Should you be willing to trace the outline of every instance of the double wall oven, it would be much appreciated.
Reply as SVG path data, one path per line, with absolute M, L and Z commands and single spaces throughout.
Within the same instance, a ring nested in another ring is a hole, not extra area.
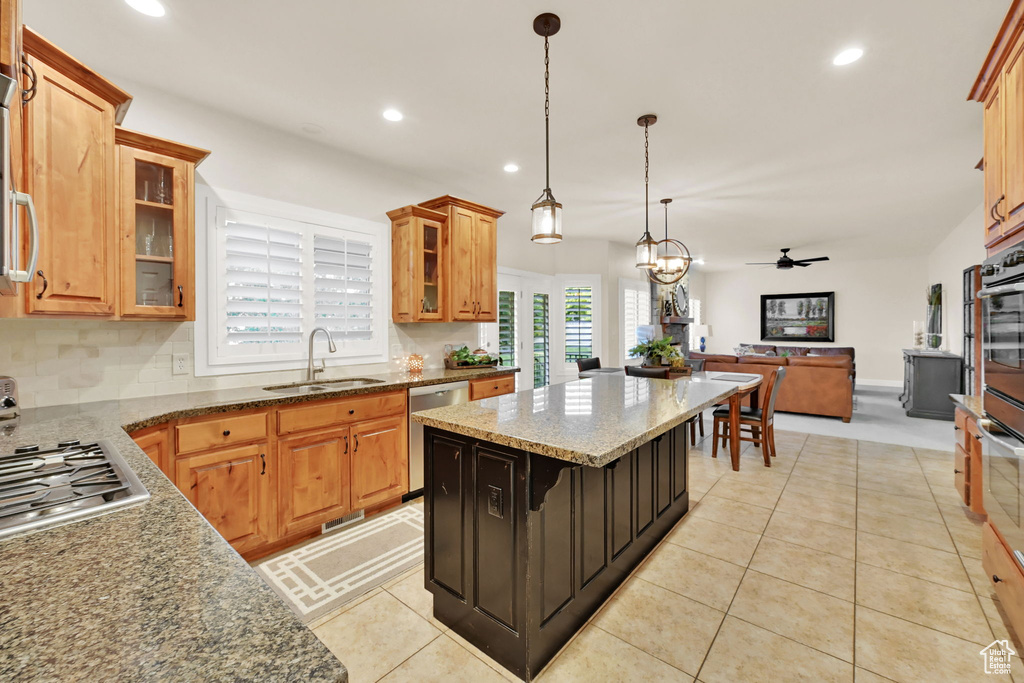
M 982 289 L 977 293 L 982 302 L 983 368 L 985 388 L 983 400 L 986 419 L 979 423 L 982 433 L 985 495 L 983 504 L 992 524 L 998 529 L 1024 572 L 1024 244 L 988 258 L 982 266 Z

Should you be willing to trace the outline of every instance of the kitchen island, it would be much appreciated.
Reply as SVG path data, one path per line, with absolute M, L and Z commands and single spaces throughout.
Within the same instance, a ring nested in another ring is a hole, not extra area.
M 412 419 L 425 425 L 426 588 L 434 597 L 434 616 L 521 678 L 530 681 L 599 608 L 688 510 L 686 420 L 737 392 L 735 383 L 698 379 L 672 381 L 620 376 L 600 376 L 412 414 Z

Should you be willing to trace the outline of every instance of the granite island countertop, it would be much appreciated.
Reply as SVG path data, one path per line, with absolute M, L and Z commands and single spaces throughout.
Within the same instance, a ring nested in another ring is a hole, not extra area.
M 428 426 L 584 465 L 602 467 L 651 439 L 688 420 L 699 412 L 724 400 L 737 391 L 737 383 L 700 378 L 661 380 L 621 375 L 603 375 L 472 402 L 412 413 L 412 419 Z
M 0 680 L 260 680 L 346 682 L 347 670 L 180 493 L 125 432 L 177 418 L 389 390 L 518 372 L 517 367 L 467 371 L 425 370 L 421 376 L 402 373 L 369 376 L 384 380 L 380 384 L 294 396 L 276 396 L 256 387 L 25 410 L 17 420 L 0 422 L 0 454 L 21 445 L 53 443 L 61 439 L 106 440 L 114 445 L 151 494 L 149 501 L 88 520 L 9 537 L 0 541 Z

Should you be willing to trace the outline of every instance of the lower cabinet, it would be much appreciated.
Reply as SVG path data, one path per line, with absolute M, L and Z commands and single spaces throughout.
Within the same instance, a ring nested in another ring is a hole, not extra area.
M 983 525 L 982 538 L 982 565 L 1010 625 L 1019 633 L 1024 629 L 1024 572 L 992 524 L 987 522 Z
M 325 522 L 344 516 L 350 512 L 350 430 L 346 428 L 306 435 L 278 440 L 278 469 L 277 492 L 281 537 L 315 529 Z
M 246 558 L 251 560 L 317 534 L 322 524 L 357 511 L 397 503 L 408 490 L 408 429 L 405 392 L 383 392 L 346 399 L 328 399 L 275 408 L 243 411 L 182 420 L 135 432 L 131 436 L 223 537 Z
M 469 380 L 469 386 L 470 400 L 473 401 L 498 396 L 515 392 L 515 374 L 508 374 L 488 378 Z
M 986 514 L 983 503 L 983 479 L 981 437 L 980 429 L 974 417 L 958 406 L 955 413 L 955 425 L 954 432 L 956 436 L 954 468 L 953 467 L 954 484 L 964 504 L 973 512 L 979 514 Z
M 408 431 L 404 415 L 356 423 L 351 428 L 353 445 L 351 475 L 351 491 L 353 508 L 358 509 L 366 508 L 399 496 L 408 491 Z
M 265 442 L 232 448 L 177 459 L 175 483 L 185 496 L 222 536 L 240 553 L 256 548 L 275 540 L 274 487 L 275 470 L 272 455 Z

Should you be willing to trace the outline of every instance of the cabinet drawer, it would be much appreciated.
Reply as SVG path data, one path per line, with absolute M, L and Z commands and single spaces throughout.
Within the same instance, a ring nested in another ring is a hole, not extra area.
M 1019 633 L 1024 631 L 1024 571 L 1006 547 L 991 524 L 987 521 L 983 526 L 982 562 L 985 572 L 995 591 L 1013 629 Z
M 961 408 L 957 407 L 955 411 L 955 427 L 954 431 L 957 444 L 965 448 L 968 448 L 966 440 L 967 434 L 967 426 L 968 414 Z
M 954 469 L 955 485 L 962 501 L 966 504 L 970 504 L 970 496 L 969 489 L 970 485 L 969 474 L 970 459 L 968 454 L 958 442 L 955 448 L 955 460 Z
M 515 378 L 513 374 L 509 374 L 490 378 L 470 380 L 470 400 L 477 400 L 501 395 L 515 392 Z
M 277 434 L 282 435 L 314 429 L 326 429 L 336 425 L 394 415 L 403 415 L 406 411 L 406 393 L 402 391 L 367 395 L 354 398 L 322 401 L 278 410 L 277 427 Z
M 176 453 L 181 454 L 202 451 L 264 438 L 267 436 L 267 422 L 265 413 L 225 417 L 176 426 Z

